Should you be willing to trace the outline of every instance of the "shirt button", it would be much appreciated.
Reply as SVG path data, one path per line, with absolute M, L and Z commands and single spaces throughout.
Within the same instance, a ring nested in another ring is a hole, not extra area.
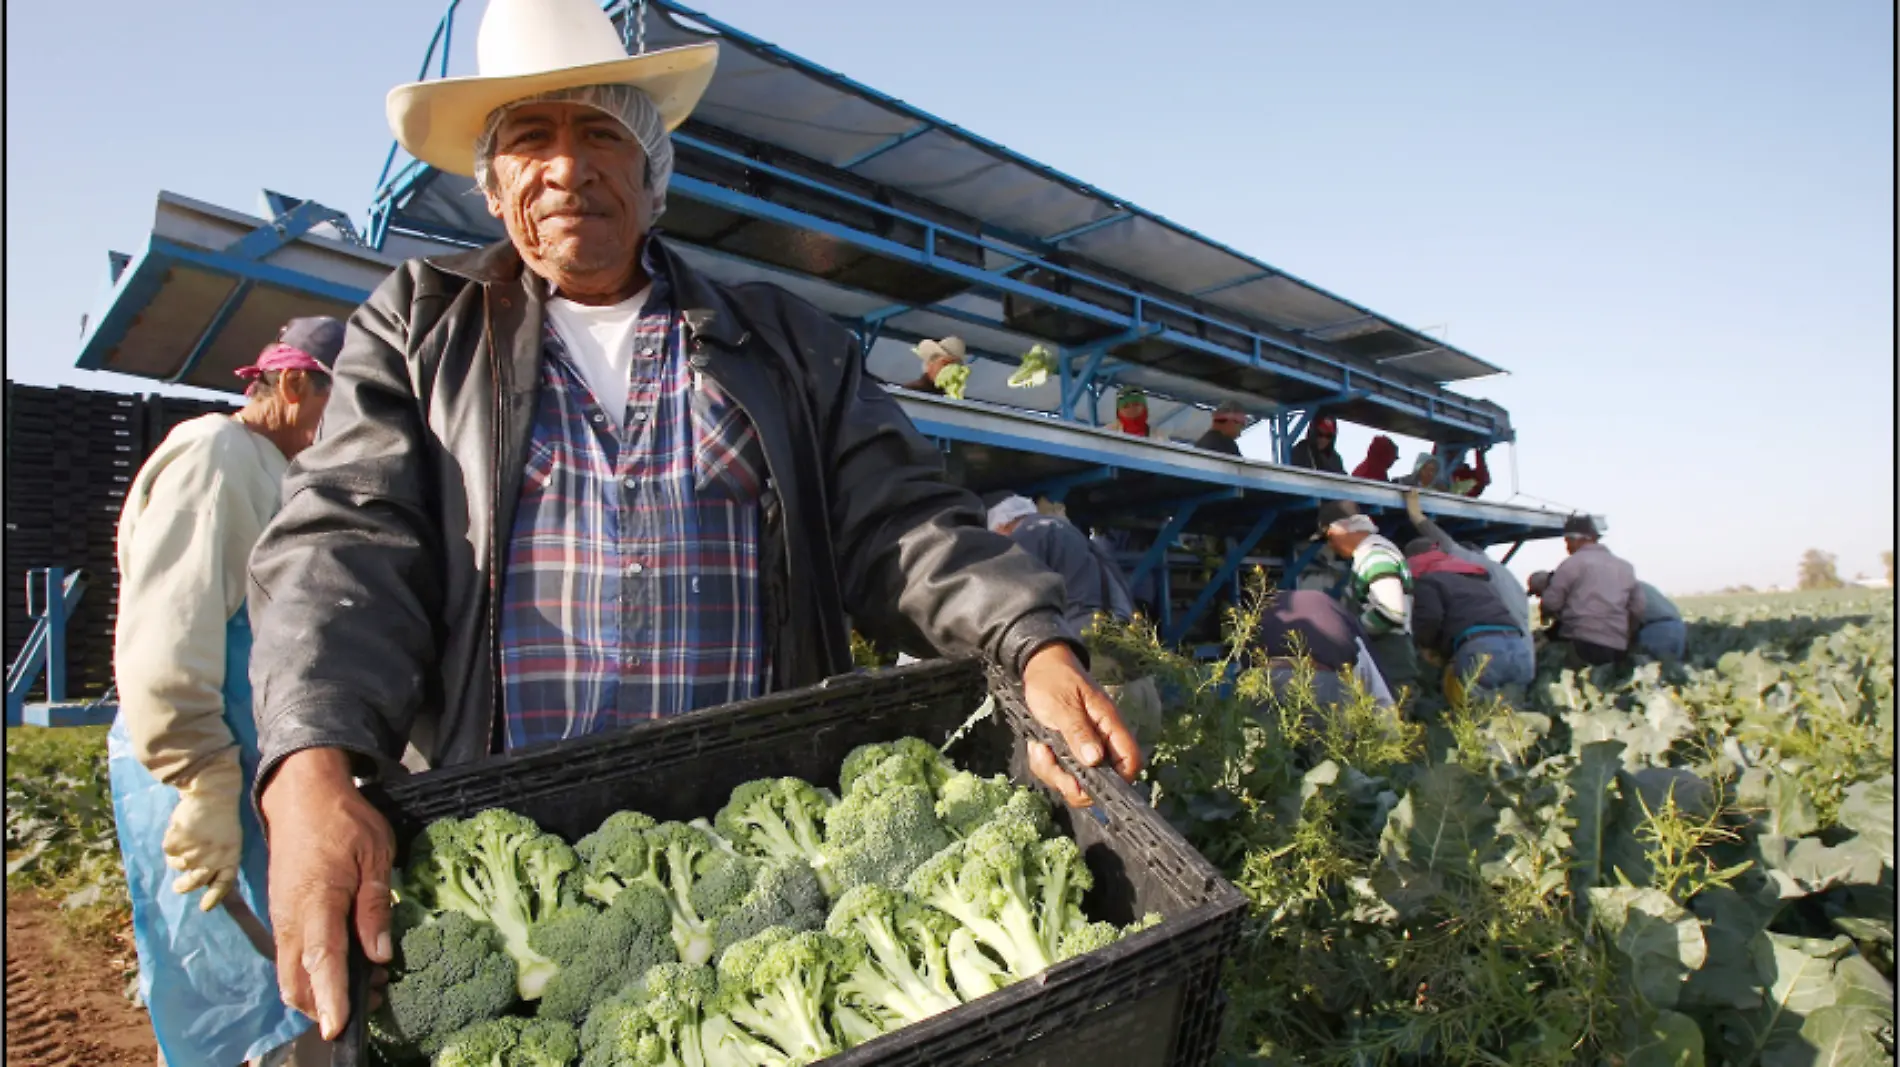
M 598 412 L 591 415 L 591 421 L 597 425 L 604 422 L 604 415 Z
M 644 568 L 640 562 L 635 562 L 628 565 L 628 572 L 632 574 L 639 574 L 643 572 Z
M 639 422 L 645 422 L 649 416 L 645 410 L 635 412 L 634 419 Z
M 638 488 L 638 481 L 634 478 L 626 478 L 623 483 L 625 488 L 629 490 L 634 490 Z

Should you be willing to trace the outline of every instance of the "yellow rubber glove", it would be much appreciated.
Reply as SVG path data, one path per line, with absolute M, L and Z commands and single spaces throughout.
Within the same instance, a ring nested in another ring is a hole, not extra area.
M 179 788 L 180 800 L 161 844 L 169 866 L 183 873 L 172 886 L 181 895 L 206 887 L 200 906 L 204 912 L 214 909 L 234 885 L 240 863 L 242 844 L 240 806 L 243 802 L 243 777 L 236 749 L 226 751 Z

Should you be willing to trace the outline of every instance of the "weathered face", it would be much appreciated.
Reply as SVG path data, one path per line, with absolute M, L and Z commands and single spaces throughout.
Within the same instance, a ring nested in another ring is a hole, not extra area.
M 523 105 L 508 113 L 497 129 L 487 194 L 489 212 L 502 221 L 524 262 L 570 300 L 611 303 L 631 295 L 639 277 L 638 250 L 651 222 L 644 152 L 629 130 L 617 120 L 593 108 L 568 102 Z
M 1243 431 L 1245 427 L 1245 415 L 1238 413 L 1217 413 L 1213 419 L 1213 427 L 1222 434 L 1231 438 L 1237 438 Z
M 288 459 L 313 444 L 331 394 L 331 381 L 327 377 L 293 369 L 281 372 L 275 387 L 278 401 L 282 408 L 285 430 L 284 451 Z
M 1418 476 L 1421 484 L 1429 485 L 1437 480 L 1440 470 L 1439 464 L 1434 461 L 1428 461 L 1419 468 Z

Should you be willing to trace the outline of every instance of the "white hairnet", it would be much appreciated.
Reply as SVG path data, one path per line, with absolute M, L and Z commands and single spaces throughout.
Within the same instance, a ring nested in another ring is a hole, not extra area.
M 1328 527 L 1328 531 L 1336 531 L 1343 534 L 1362 533 L 1372 534 L 1377 532 L 1378 528 L 1372 519 L 1366 515 L 1355 514 L 1336 521 Z
M 475 175 L 478 187 L 487 191 L 496 136 L 503 118 L 513 109 L 532 103 L 570 103 L 592 108 L 615 118 L 630 132 L 643 149 L 647 162 L 646 184 L 652 196 L 652 221 L 664 211 L 665 195 L 673 168 L 674 154 L 672 142 L 657 108 L 646 94 L 635 86 L 623 84 L 598 84 L 552 91 L 524 98 L 498 108 L 489 115 L 475 149 Z
M 1038 514 L 1037 506 L 1031 501 L 1019 495 L 1010 495 L 988 510 L 988 526 L 991 531 L 1000 532 L 1002 527 L 1026 517 Z

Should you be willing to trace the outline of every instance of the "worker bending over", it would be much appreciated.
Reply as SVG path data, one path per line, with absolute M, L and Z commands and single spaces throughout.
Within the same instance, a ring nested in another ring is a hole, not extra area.
M 1354 675 L 1360 687 L 1382 705 L 1391 705 L 1393 698 L 1372 654 L 1364 627 L 1331 596 L 1314 590 L 1283 590 L 1275 593 L 1262 612 L 1257 646 L 1268 661 L 1270 680 L 1274 694 L 1284 697 L 1304 666 L 1311 669 L 1314 701 L 1320 706 L 1339 705 L 1351 696 L 1345 675 Z
M 249 554 L 278 506 L 287 462 L 311 444 L 331 392 L 331 369 L 343 340 L 343 323 L 331 318 L 294 319 L 240 376 L 247 382 L 245 406 L 235 414 L 210 414 L 182 423 L 168 434 L 136 474 L 121 513 L 116 551 L 120 581 L 114 655 L 119 711 L 111 733 L 110 777 L 128 890 L 132 899 L 140 988 L 164 1063 L 229 1067 L 247 1061 L 284 1062 L 295 1042 L 297 1064 L 327 1063 L 307 1020 L 276 996 L 274 969 L 252 938 L 270 947 L 262 926 L 246 927 L 219 904 L 227 899 L 243 902 L 249 922 L 268 912 L 266 848 L 248 796 L 259 757 L 249 674 L 252 634 L 245 608 Z
M 1686 647 L 1686 625 L 1677 606 L 1651 583 L 1639 582 L 1644 607 L 1634 646 L 1646 655 L 1664 662 L 1677 662 L 1684 656 Z
M 1417 685 L 1418 671 L 1411 631 L 1414 579 L 1398 547 L 1379 534 L 1371 518 L 1362 514 L 1349 502 L 1331 501 L 1319 507 L 1319 534 L 1338 558 L 1350 561 L 1351 575 L 1348 596 L 1367 635 L 1370 648 L 1384 680 L 1396 693 L 1403 688 Z
M 674 166 L 670 131 L 685 120 L 711 78 L 719 44 L 710 41 L 625 57 L 620 34 L 595 0 L 489 0 L 478 35 L 479 76 L 419 82 L 392 91 L 386 108 L 397 140 L 416 158 L 448 173 L 472 176 L 509 238 L 488 248 L 405 263 L 351 317 L 322 438 L 291 467 L 280 512 L 252 556 L 256 686 L 263 753 L 258 800 L 272 837 L 270 880 L 282 995 L 334 1037 L 348 1018 L 344 965 L 352 929 L 374 963 L 389 962 L 392 828 L 352 780 L 391 773 L 408 743 L 430 769 L 822 681 L 852 669 L 847 616 L 878 643 L 917 655 L 979 656 L 1022 681 L 1027 707 L 1085 766 L 1108 761 L 1132 780 L 1140 757 L 1113 704 L 1087 674 L 1060 578 L 987 526 L 981 501 L 945 479 L 940 455 L 865 372 L 854 338 L 824 312 L 769 284 L 728 287 L 701 273 L 653 231 Z M 1028 767 L 1075 805 L 1089 800 L 1046 745 L 1030 745 Z
M 1643 588 L 1630 564 L 1614 555 L 1602 545 L 1595 522 L 1587 515 L 1577 515 L 1566 521 L 1563 534 L 1569 556 L 1554 572 L 1531 575 L 1530 592 L 1540 597 L 1541 615 L 1555 637 L 1569 644 L 1577 660 L 1589 667 L 1619 663 L 1626 659 L 1633 634 L 1639 629 L 1646 612 Z
M 1531 627 L 1529 597 L 1524 587 L 1507 567 L 1477 546 L 1458 542 L 1424 514 L 1418 490 L 1410 487 L 1404 494 L 1407 513 L 1412 525 L 1420 537 L 1428 539 L 1452 558 L 1481 566 L 1490 578 L 1492 592 L 1496 594 L 1509 614 L 1513 625 L 1519 630 L 1523 656 L 1534 664 L 1536 656 Z
M 1429 538 L 1419 538 L 1407 544 L 1405 554 L 1413 575 L 1414 595 L 1412 631 L 1420 652 L 1445 670 L 1443 682 L 1446 698 L 1458 705 L 1468 687 L 1488 694 L 1504 687 L 1529 685 L 1535 674 L 1535 661 L 1523 644 L 1524 633 L 1514 621 L 1485 567 L 1450 556 Z
M 988 510 L 989 529 L 1007 537 L 1063 580 L 1067 604 L 1066 619 L 1077 634 L 1089 628 L 1100 613 L 1119 621 L 1126 622 L 1134 613 L 1133 598 L 1128 585 L 1106 550 L 1099 546 L 1065 517 L 1040 513 L 1035 503 L 1019 495 L 1008 496 Z

